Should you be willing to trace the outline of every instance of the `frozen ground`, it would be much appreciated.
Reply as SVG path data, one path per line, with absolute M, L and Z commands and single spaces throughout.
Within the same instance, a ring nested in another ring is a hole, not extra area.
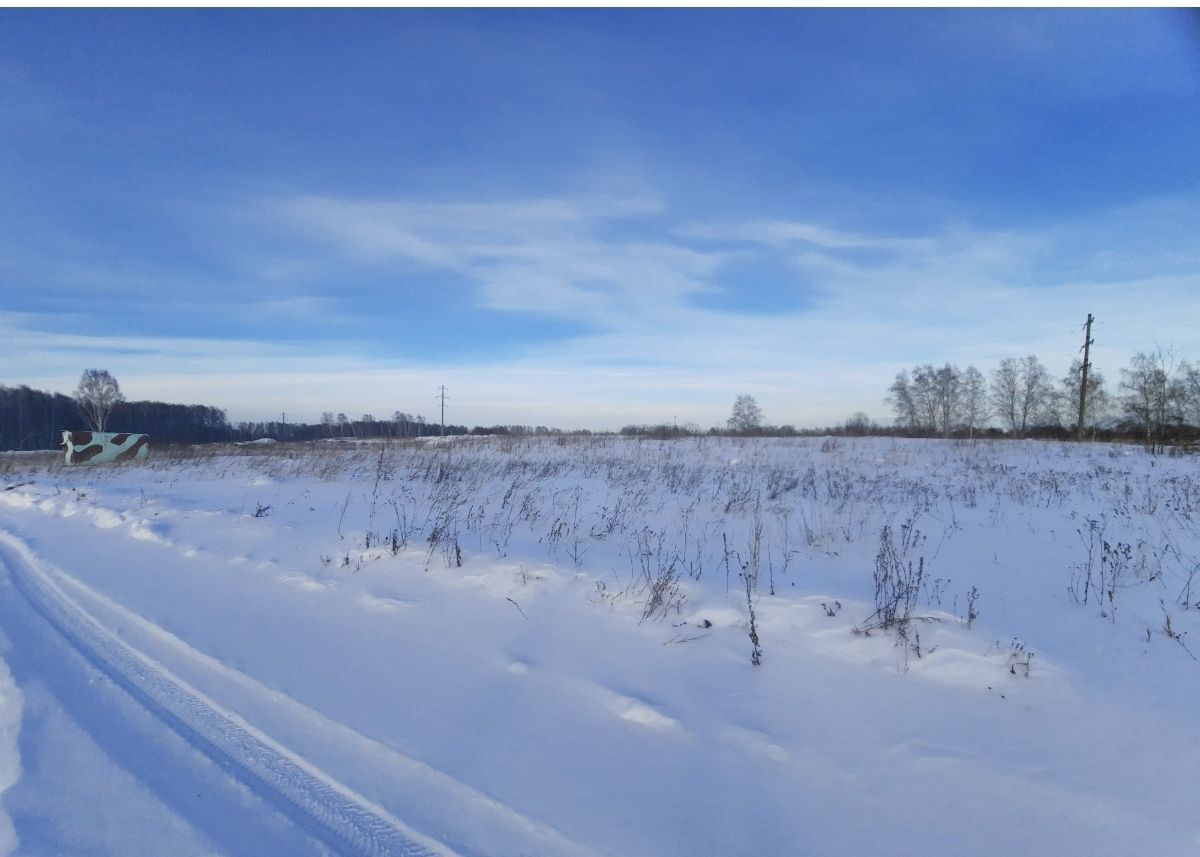
M 1200 574 L 1200 461 L 1102 445 L 817 439 L 644 441 L 596 438 L 377 445 L 266 445 L 194 452 L 116 468 L 65 469 L 26 455 L 0 461 L 0 855 L 228 854 L 691 855 L 1133 855 L 1200 851 Z M 897 595 L 901 628 L 878 629 L 876 586 Z M 762 662 L 752 666 L 751 609 Z

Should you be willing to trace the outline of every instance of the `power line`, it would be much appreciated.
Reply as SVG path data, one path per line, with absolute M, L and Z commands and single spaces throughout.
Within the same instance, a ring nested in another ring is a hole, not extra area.
M 1186 340 L 1170 339 L 1165 341 L 1161 340 L 1153 342 L 1139 341 L 1113 342 L 1107 342 L 1106 344 L 1111 347 L 1131 347 L 1142 348 L 1173 347 L 1183 345 L 1195 345 L 1200 344 L 1200 339 L 1192 339 Z
M 1148 317 L 1138 318 L 1122 317 L 1118 319 L 1109 321 L 1098 321 L 1097 324 L 1101 326 L 1126 326 L 1138 324 L 1143 324 L 1160 325 L 1169 320 L 1160 315 L 1156 317 Z

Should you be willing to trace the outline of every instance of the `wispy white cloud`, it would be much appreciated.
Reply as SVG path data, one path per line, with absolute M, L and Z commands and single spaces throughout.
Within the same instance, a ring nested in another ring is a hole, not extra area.
M 275 203 L 270 209 L 316 242 L 325 243 L 355 262 L 368 265 L 434 269 L 456 274 L 472 285 L 478 305 L 489 309 L 542 314 L 606 325 L 674 305 L 707 289 L 703 278 L 719 264 L 721 255 L 663 241 L 607 234 L 629 222 L 651 223 L 663 214 L 661 202 L 651 194 L 628 197 L 593 196 L 577 199 L 548 198 L 497 203 L 421 203 L 355 200 L 307 197 Z
M 678 230 L 678 234 L 687 238 L 760 244 L 775 248 L 782 248 L 806 245 L 827 250 L 875 250 L 898 254 L 929 252 L 937 245 L 926 237 L 910 238 L 879 236 L 837 229 L 810 222 L 787 220 L 757 220 L 738 223 L 716 223 L 694 224 Z

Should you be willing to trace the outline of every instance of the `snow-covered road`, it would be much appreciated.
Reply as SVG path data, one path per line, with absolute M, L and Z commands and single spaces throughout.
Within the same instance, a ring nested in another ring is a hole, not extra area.
M 114 706 L 114 698 L 122 691 L 148 713 L 160 732 L 166 729 L 213 762 L 292 823 L 340 855 L 370 857 L 425 857 L 453 852 L 430 841 L 297 756 L 121 638 L 63 590 L 63 584 L 87 592 L 83 586 L 61 572 L 52 575 L 19 539 L 0 531 L 0 558 L 7 573 L 5 584 L 26 603 L 18 606 L 16 597 L 6 597 L 5 624 L 28 632 L 39 617 L 72 650 L 71 655 L 84 659 L 113 684 L 108 688 L 89 682 L 97 696 L 94 707 Z M 25 657 L 25 648 L 35 648 L 49 635 L 36 633 L 8 635 L 17 642 L 18 657 Z M 129 615 L 145 632 L 165 636 L 160 630 L 144 620 Z M 122 749 L 115 748 L 120 762 Z
M 175 831 L 174 854 L 332 854 L 374 857 L 509 853 L 590 857 L 591 852 L 419 762 L 403 756 L 192 648 L 187 643 L 35 555 L 21 539 L 0 529 L 0 629 L 7 643 L 3 653 L 36 705 L 25 719 L 26 748 L 70 738 L 94 752 L 89 765 L 68 775 L 50 766 L 43 772 L 49 780 L 69 779 L 75 791 L 108 789 L 133 775 L 132 792 L 144 803 L 137 823 L 154 827 L 153 851 L 164 846 L 159 837 Z M 415 831 L 394 814 L 367 799 L 222 704 L 213 695 L 229 699 L 274 730 L 318 742 L 345 767 L 387 783 L 393 797 L 421 793 L 422 819 L 435 824 L 449 819 L 464 851 Z M 92 832 L 71 831 L 74 816 L 87 828 L 88 808 L 55 805 L 29 809 L 36 830 L 38 814 L 48 818 L 38 848 L 121 854 L 147 832 L 113 830 L 108 844 Z M 43 802 L 53 789 L 37 777 L 26 777 L 21 786 L 41 790 Z M 20 788 L 15 795 L 19 815 L 23 802 Z

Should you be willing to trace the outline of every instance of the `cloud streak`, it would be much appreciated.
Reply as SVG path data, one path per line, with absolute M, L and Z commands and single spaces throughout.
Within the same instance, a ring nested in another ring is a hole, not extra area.
M 391 268 L 415 276 L 423 270 L 440 270 L 469 280 L 477 306 L 497 311 L 540 314 L 607 325 L 668 308 L 708 289 L 703 280 L 723 260 L 720 254 L 630 235 L 606 236 L 607 230 L 652 223 L 664 212 L 655 197 L 646 195 L 627 199 L 607 197 L 551 198 L 489 203 L 426 203 L 307 197 L 273 203 L 267 207 L 314 242 L 325 243 L 349 261 L 366 266 Z

